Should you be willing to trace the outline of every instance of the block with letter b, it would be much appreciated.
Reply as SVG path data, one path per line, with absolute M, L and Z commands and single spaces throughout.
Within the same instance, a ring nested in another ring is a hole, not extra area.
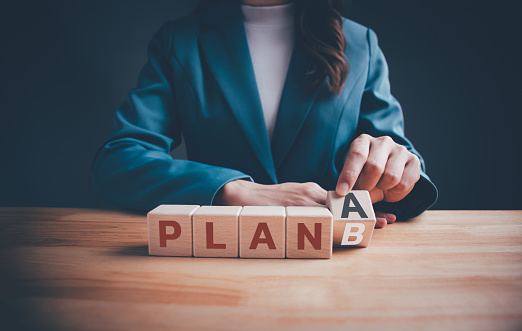
M 286 207 L 286 223 L 287 229 L 286 258 L 331 258 L 332 254 L 332 215 L 327 208 L 317 207 Z
M 238 218 L 242 207 L 236 206 L 202 206 L 193 214 L 193 251 L 195 257 L 238 257 L 239 250 L 238 243 L 239 238 L 238 229 Z
M 197 205 L 161 205 L 147 213 L 148 228 L 149 255 L 174 256 L 193 256 L 192 248 L 193 244 L 192 237 L 192 214 L 200 207 Z
M 358 190 L 352 190 L 344 197 L 340 196 L 334 191 L 329 191 L 327 196 L 326 205 L 333 214 L 333 245 L 337 247 L 366 247 L 369 245 L 376 221 L 376 218 L 368 191 Z

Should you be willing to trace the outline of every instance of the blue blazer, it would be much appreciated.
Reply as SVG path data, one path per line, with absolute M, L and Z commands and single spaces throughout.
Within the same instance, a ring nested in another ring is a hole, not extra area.
M 423 172 L 413 191 L 402 201 L 395 203 L 380 202 L 374 206 L 378 210 L 396 213 L 399 219 L 414 217 L 432 205 L 437 197 L 437 190 L 425 173 L 423 159 L 404 135 L 402 109 L 390 92 L 387 64 L 373 31 L 347 19 L 342 24 L 347 40 L 346 55 L 350 63 L 350 72 L 340 96 L 331 96 L 325 83 L 310 92 L 306 75 L 308 62 L 300 47 L 296 44 L 291 60 L 280 104 L 272 141 L 268 138 L 239 6 L 233 1 L 221 1 L 205 12 L 165 24 L 151 40 L 148 51 L 149 58 L 138 79 L 137 87 L 131 90 L 116 114 L 114 131 L 97 154 L 92 172 L 95 189 L 99 195 L 121 207 L 146 211 L 160 204 L 190 204 L 211 205 L 218 190 L 229 181 L 245 179 L 264 184 L 313 181 L 328 190 L 334 190 L 351 142 L 362 133 L 378 136 L 388 135 L 421 158 Z M 175 160 L 168 153 L 181 143 L 185 139 L 188 160 Z

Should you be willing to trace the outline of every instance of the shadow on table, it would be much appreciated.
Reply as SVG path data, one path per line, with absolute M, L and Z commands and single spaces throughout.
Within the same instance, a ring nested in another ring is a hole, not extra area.
M 138 246 L 131 246 L 119 248 L 115 253 L 116 255 L 121 256 L 149 256 L 148 251 L 148 245 L 140 245 Z

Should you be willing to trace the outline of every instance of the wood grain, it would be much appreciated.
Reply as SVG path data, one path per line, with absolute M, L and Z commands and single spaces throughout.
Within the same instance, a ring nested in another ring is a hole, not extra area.
M 2 329 L 16 329 L 16 325 L 32 330 L 267 330 L 520 330 L 522 326 L 522 211 L 429 211 L 412 221 L 393 224 L 374 231 L 371 245 L 364 249 L 334 249 L 331 259 L 320 260 L 282 259 L 225 259 L 148 256 L 146 215 L 83 209 L 29 208 L 0 208 L 0 290 L 3 313 L 10 318 L 2 321 Z

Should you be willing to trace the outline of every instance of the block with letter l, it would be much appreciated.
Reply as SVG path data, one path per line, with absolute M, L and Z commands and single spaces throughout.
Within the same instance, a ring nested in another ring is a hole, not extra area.
M 238 206 L 202 206 L 193 214 L 193 251 L 195 257 L 238 257 L 239 253 L 239 247 L 238 220 L 242 207 Z
M 286 223 L 287 229 L 286 254 L 286 258 L 331 258 L 332 254 L 332 222 L 333 218 L 331 213 L 327 208 L 317 207 L 299 207 L 286 207 Z
M 172 256 L 192 256 L 192 248 L 193 244 L 192 237 L 192 214 L 200 207 L 197 205 L 161 205 L 147 213 L 149 250 L 149 255 Z
M 329 191 L 327 196 L 326 205 L 333 214 L 333 245 L 337 247 L 368 247 L 376 222 L 376 218 L 368 191 L 360 190 L 352 190 L 344 197 L 340 196 L 334 191 Z

